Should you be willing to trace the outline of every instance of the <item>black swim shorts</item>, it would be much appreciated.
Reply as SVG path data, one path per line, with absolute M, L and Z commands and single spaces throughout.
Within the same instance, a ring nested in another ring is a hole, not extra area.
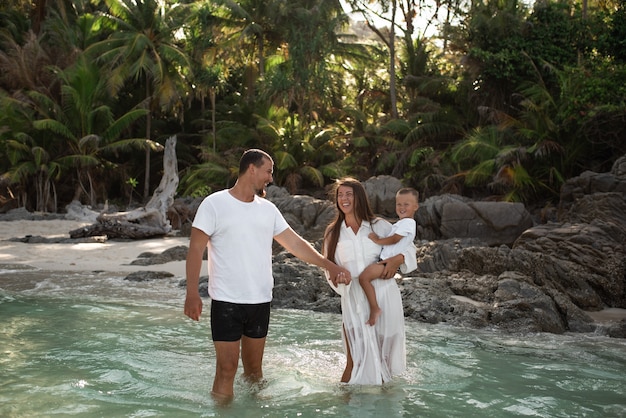
M 211 303 L 211 329 L 213 341 L 239 341 L 243 335 L 250 338 L 265 338 L 268 332 L 270 313 L 270 302 L 258 304 L 241 304 L 212 300 Z

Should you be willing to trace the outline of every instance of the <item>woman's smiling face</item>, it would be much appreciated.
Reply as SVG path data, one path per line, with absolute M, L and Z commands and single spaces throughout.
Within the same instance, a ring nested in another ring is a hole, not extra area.
M 345 214 L 353 213 L 355 204 L 354 191 L 351 187 L 342 185 L 337 189 L 337 193 L 336 198 L 338 208 Z

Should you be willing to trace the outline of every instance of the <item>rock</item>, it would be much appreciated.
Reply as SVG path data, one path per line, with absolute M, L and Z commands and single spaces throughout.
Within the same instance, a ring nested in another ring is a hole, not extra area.
M 7 211 L 7 212 L 0 215 L 0 221 L 32 220 L 51 220 L 64 219 L 65 215 L 61 214 L 45 212 L 30 212 L 23 207 L 12 209 Z
M 186 197 L 188 198 L 178 198 L 174 200 L 172 204 L 167 210 L 167 217 L 174 230 L 180 230 L 184 236 L 189 236 L 191 224 L 198 208 L 204 198 L 203 197 L 193 198 Z
M 83 205 L 78 201 L 75 200 L 66 206 L 66 210 L 65 219 L 72 220 L 89 222 L 96 223 L 99 215 L 99 212 L 93 210 L 88 206 Z
M 587 190 L 567 205 L 561 205 L 555 222 L 533 225 L 528 213 L 522 205 L 497 202 L 474 202 L 460 196 L 446 195 L 432 197 L 422 204 L 417 216 L 419 232 L 417 246 L 418 270 L 398 281 L 406 317 L 423 322 L 475 327 L 492 327 L 511 332 L 600 332 L 623 339 L 625 326 L 623 322 L 606 325 L 597 324 L 584 310 L 595 311 L 610 307 L 624 307 L 626 279 L 626 200 L 615 177 L 586 174 L 589 179 L 595 178 Z M 340 299 L 325 281 L 319 268 L 300 261 L 277 246 L 274 261 L 275 284 L 273 306 L 334 312 L 340 312 Z M 292 196 L 282 188 L 269 187 L 268 198 L 277 204 L 295 230 L 319 239 L 327 221 L 334 216 L 334 206 L 326 201 L 319 201 L 310 197 Z M 372 185 L 384 184 L 377 193 L 391 202 L 399 184 L 376 178 Z M 572 179 L 572 184 L 588 184 L 581 180 Z M 602 192 L 593 192 L 593 184 L 598 185 Z
M 626 320 L 622 320 L 616 324 L 612 324 L 608 326 L 608 328 L 607 332 L 610 337 L 617 338 L 626 338 Z
M 367 194 L 373 211 L 377 214 L 386 217 L 397 218 L 395 207 L 395 196 L 398 190 L 404 186 L 400 180 L 392 176 L 382 175 L 383 176 L 372 177 L 362 183 Z
M 561 211 L 565 211 L 579 199 L 583 198 L 584 196 L 599 193 L 615 192 L 623 196 L 626 195 L 626 177 L 624 174 L 624 166 L 626 166 L 625 157 L 622 157 L 615 162 L 612 171 L 608 173 L 598 173 L 587 171 L 576 177 L 567 180 L 561 188 L 559 206 Z
M 521 203 L 497 202 L 473 202 L 461 196 L 447 194 L 430 198 L 421 204 L 416 217 L 419 226 L 417 235 L 419 239 L 434 240 L 458 238 L 466 238 L 475 239 L 487 245 L 494 246 L 505 244 L 510 246 L 525 230 L 533 226 L 533 222 L 530 214 Z
M 155 254 L 150 252 L 146 252 L 139 254 L 137 259 L 132 261 L 130 264 L 133 265 L 142 265 L 142 266 L 158 264 L 163 264 L 174 261 L 184 261 L 186 258 L 188 250 L 188 246 L 181 245 L 164 250 L 161 254 Z
M 617 177 L 626 177 L 626 155 L 617 159 L 613 165 L 611 170 L 611 174 Z
M 199 279 L 199 283 L 198 287 L 200 296 L 203 297 L 209 297 L 208 290 L 208 283 L 209 277 L 205 275 L 206 276 L 200 276 Z M 179 287 L 186 287 L 186 279 L 182 279 L 179 283 Z
M 525 277 L 515 272 L 505 272 L 500 276 L 497 289 L 494 293 L 494 312 L 492 318 L 495 325 L 519 327 L 521 323 L 524 330 L 558 333 L 564 332 L 566 328 L 552 299 L 534 284 L 526 282 Z
M 155 280 L 159 280 L 167 278 L 174 277 L 173 273 L 162 271 L 138 271 L 136 272 L 132 272 L 123 279 L 129 281 L 142 282 Z
M 273 265 L 273 274 L 275 279 L 272 307 L 303 309 L 318 311 L 340 313 L 340 298 L 330 287 L 327 283 L 320 268 L 309 265 L 283 251 L 276 256 Z
M 335 207 L 333 203 L 329 201 L 316 199 L 310 196 L 296 195 L 289 195 L 286 190 L 271 186 L 268 189 L 267 199 L 274 203 L 281 212 L 291 227 L 299 234 L 309 241 L 315 241 L 323 237 L 324 230 L 335 216 Z

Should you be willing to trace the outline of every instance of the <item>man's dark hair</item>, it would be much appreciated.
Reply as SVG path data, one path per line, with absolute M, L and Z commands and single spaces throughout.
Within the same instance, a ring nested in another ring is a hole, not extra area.
M 239 174 L 242 174 L 246 172 L 250 164 L 254 164 L 257 168 L 263 165 L 263 159 L 265 158 L 269 160 L 269 161 L 273 161 L 269 154 L 259 149 L 250 149 L 245 151 L 240 159 L 239 170 Z

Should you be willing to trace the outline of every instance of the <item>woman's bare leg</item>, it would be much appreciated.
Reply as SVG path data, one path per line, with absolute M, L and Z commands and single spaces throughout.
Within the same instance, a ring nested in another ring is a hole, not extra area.
M 353 368 L 353 360 L 351 355 L 351 351 L 348 339 L 345 332 L 345 326 L 343 329 L 344 335 L 344 339 L 346 346 L 346 365 L 343 374 L 341 378 L 341 382 L 348 383 L 351 377 L 352 372 Z

